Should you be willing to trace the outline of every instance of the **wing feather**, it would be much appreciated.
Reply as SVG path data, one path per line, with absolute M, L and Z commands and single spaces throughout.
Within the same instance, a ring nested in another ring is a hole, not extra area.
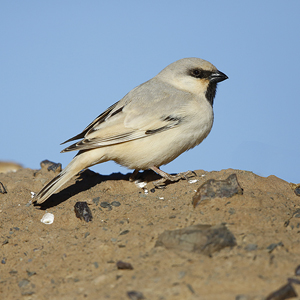
M 165 83 L 153 83 L 151 80 L 130 91 L 124 98 L 110 107 L 100 115 L 79 134 L 68 140 L 64 143 L 78 139 L 82 140 L 64 149 L 62 152 L 78 150 L 85 150 L 114 145 L 146 137 L 175 127 L 185 119 L 181 109 L 185 106 L 185 102 L 181 100 L 185 98 L 187 92 L 177 90 L 174 93 L 174 88 Z

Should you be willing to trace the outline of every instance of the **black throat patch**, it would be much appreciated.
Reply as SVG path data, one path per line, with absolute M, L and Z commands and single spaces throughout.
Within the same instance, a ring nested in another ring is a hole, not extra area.
M 205 95 L 208 101 L 211 105 L 212 107 L 213 105 L 214 100 L 216 93 L 217 87 L 217 83 L 215 82 L 210 82 L 209 84 L 206 92 Z

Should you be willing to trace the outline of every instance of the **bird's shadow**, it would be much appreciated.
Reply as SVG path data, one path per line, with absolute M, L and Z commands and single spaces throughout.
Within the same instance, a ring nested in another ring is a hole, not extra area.
M 62 189 L 61 191 L 50 196 L 44 203 L 40 204 L 34 204 L 34 206 L 38 206 L 41 210 L 45 210 L 58 205 L 67 200 L 71 197 L 89 189 L 104 181 L 113 180 L 123 180 L 128 181 L 132 173 L 123 174 L 121 173 L 113 173 L 109 175 L 102 175 L 87 169 L 79 174 L 77 178 L 75 183 L 67 187 Z M 136 179 L 143 181 L 150 182 L 161 178 L 160 176 L 151 170 L 147 170 L 137 175 Z

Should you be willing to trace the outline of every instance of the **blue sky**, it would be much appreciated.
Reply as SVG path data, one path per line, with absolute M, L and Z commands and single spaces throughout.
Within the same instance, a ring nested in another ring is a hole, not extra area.
M 300 107 L 298 94 L 300 62 L 300 1 L 146 1 L 3 1 L 0 5 L 1 46 L 0 51 L 1 146 L 0 159 L 18 162 L 29 168 L 39 168 L 40 161 L 47 159 L 67 165 L 75 153 L 59 154 L 63 148 L 60 143 L 82 131 L 89 123 L 109 106 L 120 99 L 131 89 L 153 77 L 167 65 L 183 57 L 198 57 L 208 60 L 220 70 L 229 76 L 229 80 L 220 83 L 214 105 L 215 121 L 211 133 L 203 143 L 182 155 L 162 169 L 172 173 L 189 170 L 203 169 L 208 171 L 232 168 L 252 171 L 262 176 L 275 175 L 287 181 L 299 183 L 299 149 Z M 91 168 L 102 174 L 117 172 L 128 173 L 126 169 L 111 161 Z

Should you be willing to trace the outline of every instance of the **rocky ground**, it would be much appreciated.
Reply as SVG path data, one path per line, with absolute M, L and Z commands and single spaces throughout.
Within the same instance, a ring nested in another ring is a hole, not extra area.
M 41 207 L 30 204 L 32 192 L 38 192 L 46 182 L 55 176 L 55 172 L 44 167 L 40 170 L 23 169 L 13 172 L 0 174 L 0 268 L 0 299 L 141 299 L 162 300 L 197 299 L 208 300 L 223 299 L 250 300 L 300 298 L 300 267 L 300 213 L 300 197 L 296 195 L 297 187 L 274 176 L 264 178 L 250 172 L 230 169 L 217 172 L 196 171 L 197 177 L 167 185 L 165 189 L 154 189 L 152 181 L 156 177 L 149 173 L 144 175 L 149 184 L 142 188 L 127 180 L 130 174 L 113 174 L 109 176 L 102 176 L 91 171 L 86 171 L 68 183 L 61 192 L 53 196 Z M 195 191 L 209 179 L 224 180 L 234 173 L 242 191 L 233 195 L 217 194 L 218 182 L 214 184 L 214 190 L 204 197 L 203 185 L 199 190 L 195 202 Z M 194 237 L 190 240 L 185 228 L 196 224 L 213 225 L 223 229 L 216 234 L 201 230 L 210 226 L 200 227 L 200 247 Z M 86 201 L 93 217 L 92 221 L 86 222 L 76 217 L 74 206 L 77 201 Z M 162 232 L 183 229 L 171 235 L 174 248 L 161 242 Z M 54 214 L 54 222 L 46 225 L 40 221 L 46 212 Z M 227 245 L 214 247 L 228 237 L 230 241 Z

